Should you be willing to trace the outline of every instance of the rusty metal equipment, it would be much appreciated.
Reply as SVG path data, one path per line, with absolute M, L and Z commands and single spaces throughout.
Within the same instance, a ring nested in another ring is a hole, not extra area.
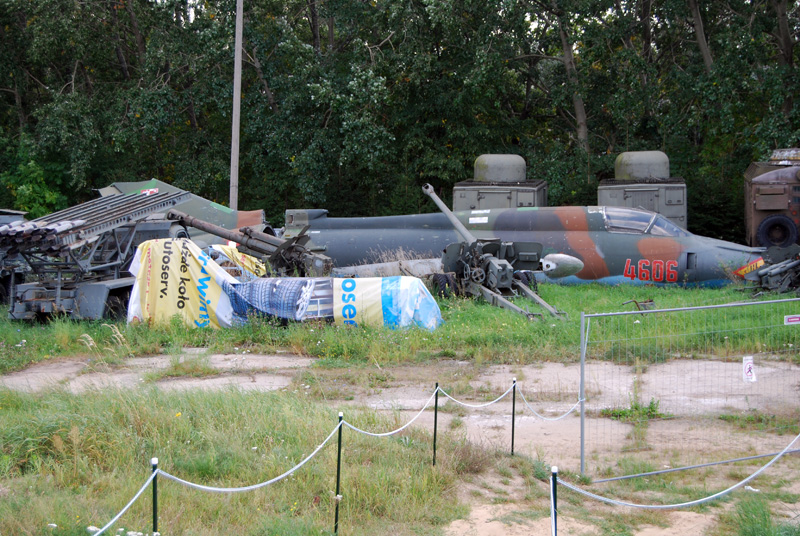
M 239 244 L 238 249 L 243 252 L 261 259 L 266 263 L 275 274 L 285 276 L 316 277 L 325 275 L 330 272 L 332 265 L 331 259 L 323 255 L 310 252 L 304 247 L 310 238 L 305 234 L 305 230 L 298 235 L 290 239 L 282 239 L 247 227 L 243 227 L 236 231 L 223 228 L 176 210 L 169 210 L 166 218 Z
M 776 149 L 768 162 L 753 162 L 745 172 L 745 220 L 747 244 L 753 246 L 777 246 L 786 247 L 798 242 L 800 221 L 800 148 Z
M 477 239 L 455 216 L 436 194 L 431 185 L 425 184 L 422 191 L 430 197 L 452 224 L 464 241 L 450 244 L 445 248 L 442 258 L 443 272 L 454 274 L 458 285 L 466 294 L 484 299 L 489 303 L 524 315 L 530 319 L 536 319 L 542 315 L 536 313 L 532 313 L 511 302 L 508 297 L 522 295 L 534 301 L 551 315 L 563 320 L 564 315 L 546 302 L 530 288 L 529 284 L 533 281 L 531 272 L 544 269 L 568 271 L 575 273 L 584 266 L 578 259 L 564 255 L 551 258 L 542 258 L 543 245 L 539 243 L 529 242 L 504 242 L 497 238 Z
M 126 267 L 139 243 L 153 238 L 188 237 L 185 228 L 176 223 L 152 216 L 184 201 L 189 196 L 186 192 L 148 195 L 117 195 L 96 199 L 28 222 L 15 222 L 0 227 L 0 250 L 9 255 L 17 254 L 24 259 L 36 281 L 12 286 L 9 315 L 13 319 L 30 319 L 42 314 L 68 314 L 76 318 L 97 318 L 124 311 L 127 295 L 133 283 L 133 277 L 124 277 Z
M 782 293 L 800 289 L 800 246 L 792 245 L 786 248 L 770 247 L 763 256 L 765 264 L 757 273 L 760 289 Z

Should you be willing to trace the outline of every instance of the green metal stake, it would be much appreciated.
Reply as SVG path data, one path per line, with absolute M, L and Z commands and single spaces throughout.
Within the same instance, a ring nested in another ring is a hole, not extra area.
M 516 389 L 516 378 L 513 378 L 512 393 L 512 414 L 511 433 L 512 437 L 511 438 L 511 455 L 514 455 L 515 428 L 515 411 Z
M 557 490 L 558 466 L 552 466 L 551 471 L 551 479 L 552 501 L 552 510 L 551 514 L 552 518 L 552 536 L 557 536 Z
M 158 512 L 157 489 L 157 475 L 153 477 L 152 484 L 152 494 L 153 522 L 153 531 L 154 533 L 158 532 Z M 158 470 L 158 458 L 155 457 L 151 459 L 152 470 L 155 474 Z
M 436 456 L 437 434 L 438 412 L 438 400 L 439 388 L 439 384 L 437 381 L 436 386 L 435 395 L 434 418 L 433 443 L 433 466 L 437 465 L 436 464 Z
M 343 413 L 339 412 L 339 417 L 338 444 L 337 465 L 336 481 L 335 504 L 335 513 L 334 534 L 338 534 L 339 516 L 339 504 L 341 500 L 340 489 L 341 463 L 342 437 L 342 429 Z

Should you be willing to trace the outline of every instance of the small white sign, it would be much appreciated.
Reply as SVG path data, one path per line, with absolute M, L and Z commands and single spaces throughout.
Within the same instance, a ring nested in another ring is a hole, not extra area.
M 748 382 L 755 382 L 757 381 L 755 368 L 753 358 L 753 356 L 743 356 L 743 381 Z
M 483 224 L 488 223 L 488 217 L 477 217 L 475 218 L 469 218 L 469 223 L 472 224 Z
M 471 214 L 490 214 L 491 212 L 490 210 L 486 209 L 484 210 L 475 210 L 471 211 Z
M 788 316 L 784 316 L 784 325 L 800 325 L 800 315 L 786 315 Z

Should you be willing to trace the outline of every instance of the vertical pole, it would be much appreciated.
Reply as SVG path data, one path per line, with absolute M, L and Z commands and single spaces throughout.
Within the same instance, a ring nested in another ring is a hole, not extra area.
M 243 0 L 237 0 L 236 7 L 235 36 L 235 56 L 233 92 L 232 135 L 230 173 L 230 193 L 229 205 L 231 209 L 238 210 L 239 172 L 240 119 L 241 83 L 242 45 L 243 39 Z
M 157 490 L 157 474 L 152 481 L 152 506 L 153 512 L 152 514 L 153 518 L 152 524 L 154 533 L 158 532 L 158 513 Z M 158 469 L 158 458 L 151 458 L 152 471 L 155 473 Z
M 587 340 L 586 327 L 587 319 L 582 311 L 580 326 L 581 333 L 580 364 L 580 382 L 579 389 L 580 411 L 580 467 L 581 475 L 585 475 L 585 382 L 585 371 Z
M 438 400 L 439 388 L 439 384 L 437 381 L 435 393 L 434 418 L 433 443 L 433 466 L 437 465 L 436 464 L 436 454 L 437 436 L 438 414 Z
M 557 466 L 552 466 L 551 471 L 551 528 L 552 536 L 557 536 L 557 486 L 558 470 Z
M 511 455 L 514 456 L 515 432 L 515 417 L 516 385 L 516 378 L 513 378 L 512 393 L 512 409 L 511 432 Z
M 335 504 L 335 513 L 334 534 L 338 534 L 339 516 L 339 504 L 341 500 L 340 489 L 341 463 L 342 437 L 342 429 L 343 413 L 339 412 L 339 417 L 338 444 L 337 463 L 336 481 Z

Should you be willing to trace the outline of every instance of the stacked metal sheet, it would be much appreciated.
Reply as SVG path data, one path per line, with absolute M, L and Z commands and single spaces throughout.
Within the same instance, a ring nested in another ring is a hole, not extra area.
M 92 242 L 105 232 L 139 221 L 154 213 L 166 210 L 186 200 L 189 195 L 186 191 L 148 195 L 118 195 L 99 198 L 28 222 L 14 222 L 0 227 L 0 248 L 7 248 L 9 252 L 33 252 L 50 255 L 59 255 Z

